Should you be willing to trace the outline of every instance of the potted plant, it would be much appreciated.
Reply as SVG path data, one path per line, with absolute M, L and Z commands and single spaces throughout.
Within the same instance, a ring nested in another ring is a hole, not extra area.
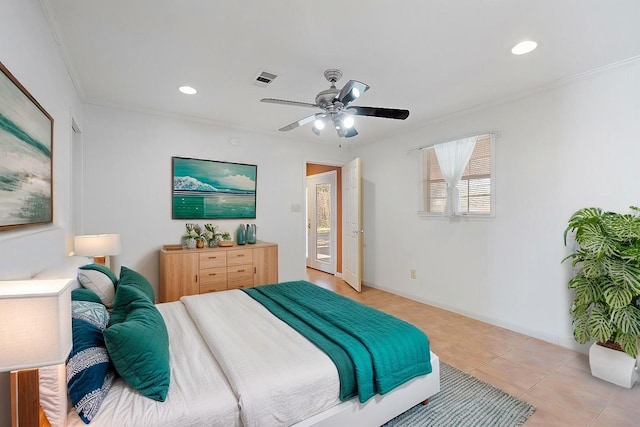
M 218 246 L 233 246 L 233 242 L 231 240 L 231 234 L 227 231 L 226 231 L 221 234 L 221 239 L 222 240 L 218 241 Z
M 205 224 L 203 234 L 206 241 L 209 247 L 216 247 L 218 242 L 222 235 L 218 230 L 218 226 L 211 224 Z
M 570 311 L 573 318 L 574 338 L 580 343 L 595 341 L 589 350 L 592 375 L 630 388 L 638 377 L 635 370 L 640 334 L 640 209 L 631 206 L 633 213 L 627 214 L 605 212 L 598 208 L 585 208 L 578 211 L 571 217 L 564 233 L 564 241 L 566 246 L 568 233 L 575 232 L 576 250 L 562 261 L 570 259 L 576 274 L 568 283 L 569 288 L 574 290 L 575 296 Z M 616 367 L 602 367 L 609 361 L 615 361 Z M 623 369 L 620 364 L 627 364 Z
M 201 238 L 201 232 L 199 224 L 188 223 L 185 225 L 186 229 L 186 233 L 183 237 L 185 245 L 188 249 L 192 249 L 196 248 L 198 242 Z

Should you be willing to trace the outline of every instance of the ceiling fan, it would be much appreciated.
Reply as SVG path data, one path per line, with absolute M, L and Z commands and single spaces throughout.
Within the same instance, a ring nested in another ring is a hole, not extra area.
M 309 123 L 314 122 L 312 130 L 318 136 L 327 123 L 333 123 L 339 137 L 349 138 L 357 135 L 358 131 L 354 127 L 354 115 L 404 120 L 409 116 L 409 110 L 376 107 L 350 106 L 350 103 L 359 97 L 370 87 L 366 84 L 355 80 L 350 80 L 340 89 L 336 88 L 336 83 L 342 76 L 342 72 L 337 69 L 329 69 L 324 72 L 325 77 L 331 84 L 330 88 L 319 92 L 315 99 L 315 103 L 310 103 L 270 98 L 263 98 L 260 102 L 316 108 L 321 109 L 325 111 L 310 115 L 279 129 L 281 131 L 288 131 Z

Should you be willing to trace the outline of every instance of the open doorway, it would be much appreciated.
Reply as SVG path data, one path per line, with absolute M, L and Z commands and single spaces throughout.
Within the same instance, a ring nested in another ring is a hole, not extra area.
M 307 191 L 306 214 L 307 220 L 306 228 L 307 244 L 307 266 L 319 270 L 341 277 L 342 269 L 342 170 L 341 166 L 335 166 L 306 163 Z

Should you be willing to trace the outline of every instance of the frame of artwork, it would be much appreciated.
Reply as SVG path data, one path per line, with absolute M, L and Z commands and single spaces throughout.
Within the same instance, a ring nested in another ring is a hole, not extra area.
M 172 219 L 256 219 L 256 199 L 257 165 L 180 157 L 172 157 Z
M 53 222 L 53 119 L 1 62 L 0 65 L 0 231 Z

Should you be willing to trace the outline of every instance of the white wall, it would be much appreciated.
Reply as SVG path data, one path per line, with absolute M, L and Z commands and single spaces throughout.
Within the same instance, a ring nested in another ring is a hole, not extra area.
M 3 2 L 0 17 L 0 60 L 19 81 L 54 119 L 53 171 L 54 189 L 54 225 L 31 228 L 20 231 L 5 231 L 0 234 L 0 280 L 26 278 L 49 266 L 60 262 L 69 249 L 70 201 L 70 172 L 69 158 L 71 134 L 71 117 L 75 118 L 76 122 L 82 123 L 82 106 L 60 56 L 40 4 L 37 0 L 8 0 Z M 0 425 L 10 425 L 9 384 L 8 373 L 0 373 Z
M 627 211 L 629 206 L 640 202 L 640 60 L 587 76 L 519 100 L 449 118 L 404 135 L 358 150 L 363 162 L 365 243 L 364 280 L 369 284 L 559 344 L 577 348 L 572 336 L 569 311 L 571 297 L 566 284 L 571 275 L 569 265 L 560 263 L 567 253 L 562 236 L 569 217 L 581 207 L 598 206 L 606 210 Z M 485 130 L 498 130 L 503 134 L 496 144 L 496 218 L 481 220 L 419 219 L 420 169 L 419 151 L 407 156 L 407 150 L 424 144 L 443 141 Z M 410 279 L 410 269 L 417 269 L 417 280 Z
M 351 158 L 350 150 L 333 145 L 296 142 L 244 131 L 226 129 L 206 123 L 97 106 L 86 106 L 84 134 L 85 172 L 85 233 L 121 233 L 123 253 L 115 260 L 118 265 L 125 265 L 144 274 L 158 291 L 159 250 L 163 244 L 179 244 L 185 231 L 184 224 L 190 222 L 219 224 L 222 229 L 234 233 L 241 220 L 188 221 L 171 219 L 171 156 L 178 156 L 246 163 L 257 165 L 257 219 L 242 221 L 258 224 L 258 239 L 279 243 L 279 277 L 281 281 L 304 278 L 305 260 L 305 243 L 304 184 L 305 162 L 344 163 Z M 292 204 L 301 206 L 301 212 L 291 212 Z M 240 143 L 234 147 L 229 141 L 234 136 Z

